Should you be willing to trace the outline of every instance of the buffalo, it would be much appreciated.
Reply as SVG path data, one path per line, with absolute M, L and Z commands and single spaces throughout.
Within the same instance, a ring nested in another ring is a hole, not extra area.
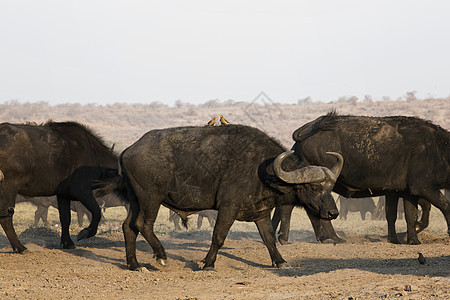
M 104 213 L 107 208 L 120 207 L 124 207 L 128 212 L 128 206 L 119 198 L 112 194 L 108 194 L 100 198 L 96 198 L 98 204 L 101 210 L 102 215 L 101 222 L 104 221 Z M 79 202 L 76 201 L 71 203 L 71 210 L 77 212 L 77 218 L 79 226 L 83 226 L 83 222 L 85 214 L 90 223 L 92 220 L 92 214 Z
M 305 207 L 314 215 L 327 220 L 337 218 L 338 212 L 331 191 L 342 167 L 343 157 L 335 152 L 327 154 L 335 161 L 329 168 L 318 166 L 300 167 L 298 158 L 285 150 L 279 143 L 258 129 L 241 125 L 230 125 L 215 127 L 183 127 L 149 131 L 136 142 L 121 153 L 119 159 L 119 177 L 104 183 L 104 187 L 95 194 L 99 195 L 113 191 L 128 201 L 130 205 L 129 213 L 123 224 L 123 230 L 125 239 L 127 264 L 132 271 L 141 267 L 136 258 L 136 239 L 139 231 L 149 243 L 158 262 L 164 265 L 167 258 L 164 248 L 152 230 L 161 204 L 178 213 L 184 220 L 190 213 L 210 209 L 219 211 L 213 231 L 211 247 L 203 261 L 203 268 L 213 268 L 218 251 L 222 246 L 230 228 L 235 220 L 255 222 L 263 241 L 268 248 L 273 266 L 282 267 L 286 266 L 286 262 L 277 250 L 275 236 L 271 225 L 270 214 L 274 207 L 284 204 L 292 204 Z
M 42 220 L 44 227 L 48 227 L 49 226 L 48 221 L 48 210 L 50 206 L 57 208 L 57 202 L 56 197 L 50 196 L 52 197 L 28 197 L 26 198 L 21 195 L 18 194 L 15 201 L 16 205 L 18 203 L 27 202 L 31 203 L 36 206 L 36 208 L 34 220 L 34 227 L 38 227 L 39 221 L 40 220 Z
M 38 227 L 39 220 L 42 220 L 44 226 L 48 228 L 48 210 L 50 206 L 58 209 L 58 203 L 56 197 L 53 196 L 49 197 L 36 197 L 26 198 L 21 195 L 17 195 L 16 199 L 16 203 L 25 202 L 29 202 L 36 206 L 35 216 L 34 221 L 34 227 Z M 102 211 L 102 215 L 101 220 L 104 220 L 103 214 L 107 208 L 124 206 L 127 211 L 128 207 L 123 202 L 112 194 L 109 194 L 101 198 L 96 199 L 98 204 Z M 90 223 L 92 220 L 92 215 L 81 202 L 77 201 L 71 201 L 70 206 L 71 211 L 76 212 L 78 224 L 81 228 L 83 225 L 84 216 L 86 215 Z
M 417 233 L 422 231 L 429 226 L 429 219 L 431 208 L 431 204 L 424 199 L 420 198 L 418 200 L 418 204 L 421 208 L 421 213 L 420 220 L 417 221 L 416 225 L 416 229 Z M 385 207 L 385 197 L 381 196 L 375 209 L 372 219 L 375 220 L 386 220 Z M 403 201 L 398 201 L 397 218 L 401 220 L 404 214 L 404 208 Z M 447 195 L 445 196 L 449 199 Z
M 401 116 L 383 117 L 341 116 L 333 111 L 297 129 L 293 134 L 295 154 L 304 162 L 317 165 L 330 166 L 333 162 L 322 153 L 329 151 L 338 152 L 346 158 L 345 164 L 333 190 L 342 196 L 355 198 L 386 195 L 386 216 L 388 224 L 388 241 L 392 243 L 399 243 L 395 230 L 395 224 L 397 212 L 397 205 L 399 197 L 404 198 L 405 213 L 407 224 L 407 243 L 412 244 L 420 244 L 415 228 L 417 219 L 417 207 L 418 199 L 422 198 L 440 209 L 446 220 L 450 235 L 450 201 L 439 190 L 450 188 L 450 133 L 441 127 L 419 118 Z M 282 221 L 290 218 L 290 207 L 279 208 Z M 286 236 L 286 232 L 280 234 Z
M 276 208 L 273 214 L 272 223 L 273 230 L 275 233 L 280 224 L 280 228 L 278 236 L 278 240 L 280 244 L 284 245 L 288 243 L 289 234 L 290 230 L 290 222 L 292 211 L 295 206 L 293 205 L 281 205 Z M 343 243 L 346 241 L 338 236 L 329 220 L 319 218 L 307 209 L 305 210 L 311 222 L 317 241 L 322 242 L 329 240 L 333 241 L 335 243 Z
M 365 216 L 367 212 L 370 212 L 373 219 L 374 212 L 376 207 L 374 202 L 372 198 L 368 197 L 359 199 L 347 198 L 342 196 L 338 196 L 338 201 L 340 201 L 340 205 L 339 212 L 340 212 L 339 217 L 340 220 L 347 220 L 348 212 L 359 212 L 362 220 L 365 220 Z
M 217 215 L 217 212 L 213 210 L 206 210 L 196 213 L 197 217 L 197 229 L 201 229 L 203 222 L 203 218 L 205 218 L 208 220 L 210 227 L 214 227 Z M 180 221 L 182 221 L 181 217 L 176 213 L 170 210 L 169 213 L 169 221 L 174 223 L 175 230 L 179 231 L 181 229 L 180 225 Z M 184 227 L 187 228 L 187 223 L 183 222 Z
M 57 195 L 62 232 L 61 237 L 61 246 L 68 249 L 75 247 L 69 235 L 70 213 L 70 200 L 78 200 L 91 212 L 93 217 L 90 225 L 79 233 L 78 240 L 90 237 L 96 234 L 101 215 L 99 207 L 92 192 L 98 181 L 117 176 L 117 156 L 104 143 L 100 138 L 85 126 L 76 122 L 59 122 L 49 121 L 42 125 L 1 123 L 0 129 L 0 223 L 7 236 L 12 247 L 15 252 L 23 253 L 27 249 L 20 242 L 15 232 L 12 221 L 16 197 L 18 193 L 26 197 L 45 196 Z
M 386 220 L 385 207 L 385 196 L 380 196 L 373 215 L 371 220 Z M 402 220 L 404 215 L 403 201 L 401 200 L 398 201 L 397 214 L 397 219 Z

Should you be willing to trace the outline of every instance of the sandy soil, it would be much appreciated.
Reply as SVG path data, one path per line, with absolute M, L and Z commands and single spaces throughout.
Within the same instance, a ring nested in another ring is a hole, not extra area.
M 445 223 L 441 213 L 432 209 L 432 222 L 429 228 L 419 235 L 422 245 L 394 245 L 386 242 L 386 225 L 384 221 L 362 221 L 358 213 L 350 213 L 347 221 L 334 220 L 333 223 L 338 233 L 348 241 L 343 244 L 316 244 L 313 232 L 305 213 L 299 209 L 295 210 L 290 244 L 278 248 L 292 268 L 281 270 L 271 267 L 269 254 L 259 236 L 253 223 L 236 222 L 217 258 L 215 271 L 203 271 L 201 261 L 207 253 L 210 244 L 211 230 L 205 221 L 200 231 L 192 229 L 176 232 L 168 222 L 168 210 L 162 209 L 155 230 L 166 249 L 169 258 L 168 265 L 164 267 L 156 264 L 150 247 L 142 237 L 138 237 L 137 258 L 147 270 L 139 272 L 126 270 L 124 244 L 120 226 L 126 211 L 120 207 L 106 210 L 105 219 L 96 237 L 77 243 L 76 250 L 64 250 L 59 247 L 59 230 L 56 210 L 50 209 L 51 228 L 31 228 L 34 209 L 30 203 L 17 204 L 15 222 L 20 238 L 31 252 L 23 255 L 13 253 L 5 236 L 0 235 L 0 298 L 17 299 L 85 299 L 90 297 L 117 299 L 369 299 L 389 298 L 410 299 L 450 299 L 450 238 L 446 236 Z M 417 259 L 419 251 L 426 257 L 427 264 L 421 266 Z M 73 239 L 81 228 L 72 223 Z M 406 226 L 403 221 L 398 221 L 398 230 L 403 232 Z

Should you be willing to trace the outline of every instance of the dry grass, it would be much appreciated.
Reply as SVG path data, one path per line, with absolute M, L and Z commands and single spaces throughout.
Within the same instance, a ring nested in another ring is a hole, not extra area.
M 59 121 L 75 120 L 90 126 L 111 144 L 116 142 L 116 149 L 121 150 L 133 143 L 145 133 L 151 129 L 193 125 L 199 126 L 204 125 L 214 116 L 222 114 L 232 123 L 249 125 L 266 131 L 269 135 L 278 139 L 287 147 L 292 146 L 293 142 L 291 136 L 294 130 L 335 108 L 341 114 L 380 116 L 398 115 L 415 116 L 430 120 L 444 128 L 450 130 L 450 121 L 448 117 L 450 110 L 450 98 L 443 99 L 430 99 L 410 101 L 391 101 L 316 103 L 297 105 L 283 105 L 279 104 L 265 105 L 257 101 L 253 103 L 234 103 L 196 106 L 185 104 L 174 107 L 169 107 L 155 103 L 147 105 L 143 104 L 128 105 L 124 104 L 114 104 L 105 106 L 70 104 L 51 106 L 45 103 L 26 103 L 10 102 L 6 104 L 0 104 L 0 122 L 22 123 L 28 121 L 41 123 L 51 119 Z

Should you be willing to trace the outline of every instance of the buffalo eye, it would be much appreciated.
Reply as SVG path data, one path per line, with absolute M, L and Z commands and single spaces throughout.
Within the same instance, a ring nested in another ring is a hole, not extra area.
M 321 188 L 317 185 L 313 184 L 312 183 L 310 187 L 311 189 L 311 190 L 315 192 L 319 190 Z

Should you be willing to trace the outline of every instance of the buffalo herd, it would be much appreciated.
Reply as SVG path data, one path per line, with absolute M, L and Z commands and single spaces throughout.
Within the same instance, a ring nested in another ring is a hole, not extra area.
M 49 197 L 25 197 L 19 194 L 16 198 L 16 203 L 27 202 L 33 204 L 36 208 L 34 222 L 34 227 L 38 227 L 40 221 L 42 221 L 44 227 L 49 227 L 48 216 L 48 211 L 50 207 L 58 209 L 58 203 L 56 197 L 53 196 Z M 124 207 L 128 212 L 128 205 L 111 193 L 100 198 L 96 198 L 98 204 L 102 211 L 102 221 L 104 218 L 103 213 L 107 208 L 118 207 Z M 82 227 L 84 222 L 85 215 L 90 223 L 92 220 L 92 215 L 81 202 L 77 201 L 71 201 L 70 206 L 71 210 L 76 213 L 79 227 Z
M 61 246 L 66 249 L 76 248 L 69 234 L 71 202 L 81 203 L 91 215 L 90 225 L 79 233 L 77 240 L 95 236 L 101 217 L 101 210 L 96 198 L 113 193 L 126 203 L 128 213 L 123 225 L 127 265 L 132 271 L 141 268 L 136 256 L 136 238 L 140 232 L 153 249 L 157 262 L 164 265 L 167 259 L 164 247 L 154 232 L 154 224 L 161 204 L 176 213 L 185 225 L 189 215 L 208 210 L 217 210 L 210 249 L 203 260 L 204 269 L 214 268 L 218 252 L 235 220 L 254 222 L 269 253 L 273 266 L 280 268 L 288 266 L 277 249 L 275 232 L 281 222 L 278 239 L 283 245 L 288 241 L 291 213 L 295 206 L 304 207 L 318 240 L 344 241 L 336 234 L 331 222 L 339 213 L 331 192 L 339 193 L 341 215 L 345 218 L 348 211 L 360 210 L 363 220 L 367 210 L 374 215 L 376 208 L 370 197 L 384 196 L 389 242 L 398 243 L 395 226 L 399 198 L 403 198 L 408 244 L 420 244 L 416 234 L 428 225 L 429 208 L 433 205 L 443 213 L 450 233 L 450 200 L 439 190 L 450 189 L 450 132 L 423 119 L 403 116 L 386 117 L 343 116 L 333 111 L 297 129 L 293 134 L 294 146 L 289 150 L 260 130 L 249 126 L 229 124 L 218 126 L 177 127 L 150 131 L 118 155 L 97 135 L 84 125 L 77 122 L 47 122 L 42 125 L 0 123 L 0 223 L 14 251 L 24 254 L 27 250 L 20 242 L 12 225 L 16 196 L 20 194 L 26 198 L 56 196 L 56 203 L 46 205 L 58 206 L 61 225 Z M 418 222 L 418 203 L 422 208 L 422 220 Z M 351 203 L 346 198 L 364 198 Z M 40 221 L 37 212 L 35 222 Z

